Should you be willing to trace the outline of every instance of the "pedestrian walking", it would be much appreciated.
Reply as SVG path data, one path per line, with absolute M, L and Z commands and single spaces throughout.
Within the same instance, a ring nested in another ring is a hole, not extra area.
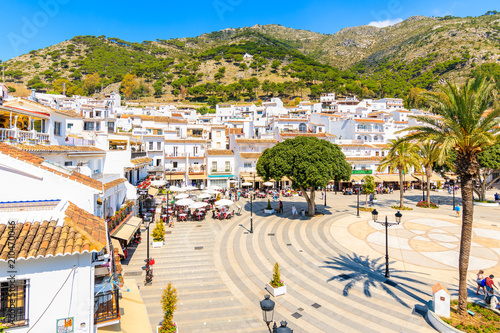
M 460 216 L 460 206 L 457 204 L 455 207 L 456 215 L 458 219 Z
M 483 289 L 483 293 L 486 294 L 485 287 L 482 283 L 483 280 L 485 279 L 483 273 L 484 275 L 484 271 L 482 270 L 480 270 L 477 274 L 476 283 L 477 281 L 477 289 L 476 294 L 479 295 L 480 295 L 479 290 L 481 288 Z
M 295 206 L 296 205 L 292 205 L 292 216 L 293 216 L 297 215 L 297 210 Z

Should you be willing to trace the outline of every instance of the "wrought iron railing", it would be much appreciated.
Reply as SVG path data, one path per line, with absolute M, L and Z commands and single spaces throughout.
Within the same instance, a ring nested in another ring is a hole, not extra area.
M 94 324 L 96 324 L 120 318 L 119 299 L 119 290 L 115 288 L 115 290 L 102 293 L 102 291 L 94 296 Z

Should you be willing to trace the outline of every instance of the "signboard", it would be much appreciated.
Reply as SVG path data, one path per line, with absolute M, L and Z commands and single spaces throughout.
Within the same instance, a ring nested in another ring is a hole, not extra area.
M 57 333 L 73 333 L 74 331 L 73 321 L 73 317 L 69 317 L 71 318 L 67 318 L 59 319 L 57 321 Z
M 352 174 L 372 174 L 372 170 L 352 170 Z

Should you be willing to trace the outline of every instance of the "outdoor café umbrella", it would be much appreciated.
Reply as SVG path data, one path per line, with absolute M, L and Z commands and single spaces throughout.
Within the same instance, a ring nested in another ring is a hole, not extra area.
M 223 199 L 216 201 L 214 204 L 218 206 L 229 206 L 233 204 L 234 204 L 234 202 L 230 200 L 226 199 Z
M 203 202 L 196 202 L 192 204 L 189 207 L 189 208 L 194 209 L 202 208 L 207 206 L 210 204 Z
M 199 189 L 198 188 L 190 185 L 183 187 L 182 188 L 188 191 L 195 190 Z
M 272 186 L 275 185 L 271 182 L 264 182 L 263 185 L 266 186 Z
M 242 182 L 242 186 L 252 186 L 252 183 L 248 182 L 244 182 L 243 184 Z
M 213 185 L 211 186 L 209 186 L 208 189 L 215 190 L 221 190 L 223 189 L 219 186 Z
M 193 204 L 194 203 L 196 203 L 191 199 L 189 199 L 185 198 L 187 199 L 182 199 L 175 202 L 176 205 L 179 206 L 189 206 Z
M 175 199 L 179 200 L 180 199 L 190 198 L 189 197 L 189 195 L 185 193 L 182 193 L 177 195 L 176 194 Z
M 198 195 L 198 198 L 203 199 L 211 198 L 213 196 L 210 194 L 206 193 L 202 193 Z
M 204 193 L 211 194 L 211 195 L 220 193 L 214 190 L 210 189 L 205 191 L 204 192 Z
M 151 186 L 158 187 L 164 186 L 166 185 L 166 181 L 162 180 L 155 180 L 151 182 Z
M 170 186 L 169 190 L 171 191 L 178 192 L 182 192 L 186 190 L 184 188 L 180 188 L 176 186 Z

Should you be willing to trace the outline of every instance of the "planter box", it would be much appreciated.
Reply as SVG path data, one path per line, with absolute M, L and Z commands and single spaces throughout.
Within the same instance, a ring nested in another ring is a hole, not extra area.
M 432 301 L 429 301 L 427 308 L 426 317 L 427 321 L 439 332 L 446 333 L 455 333 L 464 332 L 449 325 L 439 318 L 439 316 L 434 313 L 431 309 L 433 309 Z
M 373 199 L 375 200 L 371 200 L 373 201 L 371 202 L 375 204 L 379 202 L 378 201 L 377 199 Z
M 162 241 L 157 242 L 153 241 L 152 244 L 152 248 L 160 248 L 162 247 L 164 242 Z
M 273 214 L 274 213 L 274 209 L 269 209 L 271 210 L 265 209 L 264 208 L 264 213 L 269 214 Z
M 161 326 L 157 326 L 156 331 L 156 333 L 159 333 L 159 328 L 160 330 Z M 178 328 L 176 325 L 176 331 L 174 332 L 178 333 Z
M 487 203 L 477 202 L 472 203 L 476 206 L 492 207 L 496 207 L 499 206 L 499 203 Z
M 271 293 L 271 295 L 275 297 L 286 294 L 287 289 L 286 286 L 286 285 L 276 288 L 272 287 L 269 283 L 266 283 L 266 290 Z

